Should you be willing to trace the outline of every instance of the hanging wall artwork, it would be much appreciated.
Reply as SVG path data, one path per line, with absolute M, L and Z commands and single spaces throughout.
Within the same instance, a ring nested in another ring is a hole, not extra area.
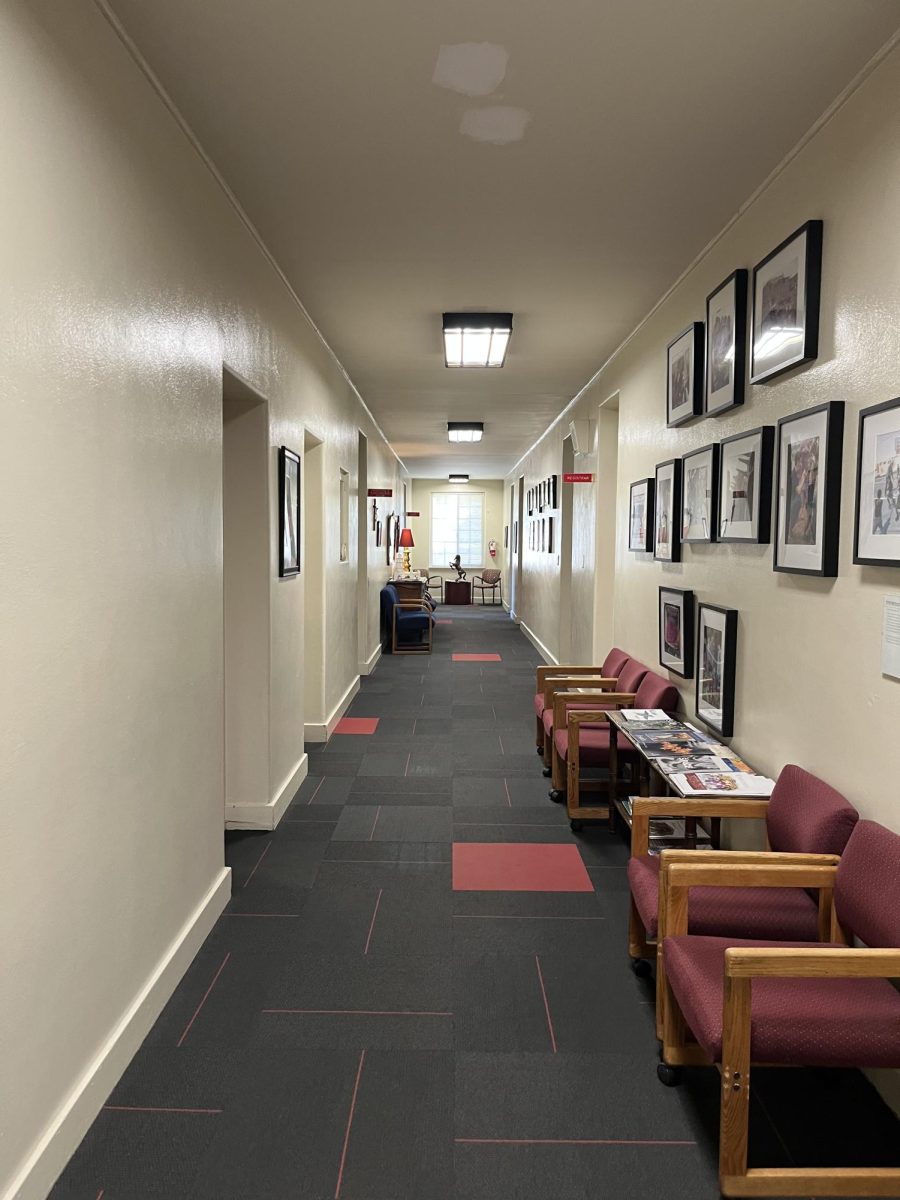
M 632 483 L 630 487 L 629 507 L 628 550 L 646 553 L 652 552 L 654 531 L 654 499 L 655 479 L 646 478 Z
M 659 587 L 659 663 L 670 671 L 685 678 L 691 678 L 694 670 L 694 597 L 693 591 L 664 587 Z
M 719 446 L 712 444 L 685 455 L 682 459 L 682 484 L 681 539 L 683 543 L 709 543 L 715 540 L 718 498 Z
M 735 435 L 720 442 L 720 495 L 717 541 L 724 542 L 768 543 L 770 539 L 772 468 L 774 437 L 774 426 L 766 426 Z
M 681 555 L 680 526 L 681 518 L 681 459 L 674 459 L 657 465 L 655 477 L 655 504 L 653 554 L 656 559 L 669 562 L 679 562 Z
M 900 398 L 896 398 L 860 411 L 857 459 L 854 546 L 854 563 L 875 566 L 900 566 Z
M 703 401 L 704 327 L 702 322 L 695 322 L 668 344 L 667 351 L 667 425 L 677 426 L 693 419 L 701 413 Z
M 838 574 L 838 560 L 844 412 L 844 402 L 835 401 L 796 413 L 778 421 L 776 464 L 776 516 L 773 558 L 774 570 L 832 578 Z
M 733 735 L 737 628 L 737 610 L 700 603 L 697 627 L 696 668 L 696 716 L 725 738 Z
M 810 220 L 788 237 L 754 268 L 752 288 L 753 310 L 750 377 L 753 384 L 766 381 L 798 365 L 816 358 L 818 351 L 818 338 L 823 224 L 820 220 Z
M 300 532 L 301 526 L 300 457 L 282 445 L 279 451 L 279 575 L 284 578 L 300 573 Z
M 718 415 L 742 404 L 744 399 L 748 272 L 742 268 L 732 273 L 706 299 L 706 348 L 704 413 L 708 416 Z

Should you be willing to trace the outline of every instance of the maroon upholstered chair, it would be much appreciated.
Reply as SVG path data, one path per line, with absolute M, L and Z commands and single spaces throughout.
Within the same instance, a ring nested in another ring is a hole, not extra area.
M 631 747 L 618 747 L 615 761 L 611 761 L 609 724 L 605 719 L 605 710 L 623 707 L 660 708 L 668 712 L 674 711 L 678 703 L 678 689 L 667 680 L 645 668 L 644 673 L 634 692 L 620 692 L 580 698 L 570 706 L 564 693 L 554 698 L 554 717 L 557 722 L 552 735 L 552 766 L 554 787 L 549 796 L 556 802 L 566 798 L 568 813 L 573 830 L 580 829 L 583 819 L 614 819 L 613 804 L 618 784 L 619 769 L 624 762 L 635 768 L 639 759 Z M 599 785 L 607 789 L 607 805 L 599 809 L 581 806 L 581 789 L 596 790 Z M 596 780 L 583 785 L 579 774 L 582 768 L 607 768 L 607 783 L 598 785 Z M 629 663 L 623 672 L 623 681 L 633 664 Z
M 590 687 L 594 690 L 619 688 L 619 675 L 630 660 L 627 653 L 618 648 L 613 648 L 599 667 L 582 665 L 541 666 L 537 668 L 537 688 L 534 698 L 534 707 L 536 719 L 536 748 L 538 753 L 544 756 L 545 765 L 549 766 L 549 744 L 543 720 L 545 713 L 550 713 L 550 726 L 552 730 L 552 697 L 554 692 L 576 686 L 575 679 L 582 676 L 590 676 Z
M 768 855 L 736 867 L 707 862 L 707 854 L 695 854 L 690 861 L 669 861 L 664 851 L 664 900 L 660 915 L 666 993 L 663 1029 L 663 1061 L 657 1070 L 663 1083 L 675 1083 L 680 1065 L 716 1063 L 722 1073 L 719 1183 L 724 1196 L 824 1194 L 849 1196 L 900 1195 L 900 1168 L 807 1169 L 803 1167 L 747 1170 L 748 1113 L 751 1063 L 816 1067 L 900 1068 L 900 994 L 888 980 L 900 978 L 900 836 L 873 822 L 858 821 L 838 863 L 795 861 Z M 691 892 L 700 887 L 744 886 L 748 882 L 759 888 L 833 889 L 832 937 L 829 941 L 799 940 L 790 942 L 688 934 Z M 835 936 L 840 930 L 863 943 L 861 949 L 844 944 Z
M 636 660 L 628 658 L 622 666 L 613 688 L 604 690 L 612 690 L 623 696 L 633 697 L 642 681 L 648 673 L 648 668 Z M 554 705 L 550 704 L 544 711 L 542 721 L 544 731 L 545 765 L 551 770 L 545 770 L 545 774 L 552 775 L 553 755 L 552 750 L 555 724 Z M 566 703 L 565 711 L 616 707 L 630 701 L 624 701 L 619 704 L 589 694 L 578 698 L 573 697 Z M 596 692 L 592 682 L 585 685 Z M 561 721 L 560 728 L 565 729 L 565 721 Z
M 648 853 L 650 817 L 691 817 L 765 818 L 767 844 L 773 852 L 841 855 L 860 814 L 837 790 L 800 767 L 789 764 L 783 768 L 769 800 L 749 799 L 739 805 L 734 799 L 686 800 L 677 797 L 638 799 L 633 806 L 632 855 L 627 868 L 631 895 L 629 949 L 638 974 L 648 973 L 649 944 L 657 939 L 660 880 L 660 856 Z M 807 941 L 821 936 L 817 902 L 803 890 L 789 887 L 760 889 L 724 887 L 700 889 L 691 899 L 689 933 L 710 935 Z M 729 862 L 730 851 L 719 854 L 720 861 Z

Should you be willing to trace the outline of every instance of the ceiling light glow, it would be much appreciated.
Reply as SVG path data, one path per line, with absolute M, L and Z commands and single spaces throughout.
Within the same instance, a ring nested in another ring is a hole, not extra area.
M 482 422 L 448 421 L 448 439 L 452 442 L 463 443 L 473 443 L 481 441 L 484 427 Z
M 451 483 L 468 483 L 469 478 L 469 474 L 461 474 L 455 473 L 448 476 L 448 481 Z
M 443 313 L 443 327 L 445 366 L 450 367 L 503 367 L 512 328 L 512 313 Z

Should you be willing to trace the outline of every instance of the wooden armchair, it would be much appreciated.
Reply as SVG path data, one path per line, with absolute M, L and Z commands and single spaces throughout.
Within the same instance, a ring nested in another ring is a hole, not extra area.
M 715 861 L 705 854 L 663 851 L 664 892 L 660 901 L 659 931 L 665 990 L 662 1060 L 657 1073 L 666 1085 L 677 1083 L 682 1065 L 715 1064 L 722 1075 L 720 1120 L 719 1185 L 724 1196 L 900 1196 L 900 1168 L 747 1168 L 751 1064 L 844 1068 L 900 1067 L 900 994 L 889 981 L 900 977 L 900 836 L 873 822 L 859 820 L 838 863 L 834 856 L 746 855 L 740 863 Z M 769 942 L 688 934 L 692 890 L 705 888 L 812 889 L 819 893 L 822 922 L 833 895 L 830 942 Z M 843 945 L 843 930 L 865 944 L 863 949 Z
M 638 661 L 628 658 L 618 672 L 604 670 L 600 680 L 600 686 L 595 688 L 591 682 L 586 685 L 590 691 L 604 691 L 608 689 L 621 693 L 631 694 L 636 692 L 641 682 L 648 673 L 648 668 Z M 559 726 L 555 725 L 554 708 L 552 704 L 545 707 L 542 717 L 542 723 L 544 734 L 544 757 L 547 776 L 552 773 L 552 750 L 554 730 L 558 728 L 565 729 L 565 721 Z M 606 708 L 615 706 L 599 700 L 587 704 L 574 701 L 569 707 L 576 708 L 592 707 Z M 607 683 L 608 679 L 614 679 L 614 686 Z M 582 686 L 579 680 L 576 686 Z
M 553 702 L 557 693 L 580 689 L 580 694 L 617 691 L 618 682 L 616 678 L 602 675 L 599 668 L 574 669 L 576 673 L 569 674 L 564 671 L 553 673 L 551 668 L 538 668 L 541 690 L 535 698 L 535 709 L 540 701 L 542 713 L 537 722 L 537 752 L 544 757 L 544 774 L 549 777 L 551 765 L 553 718 Z M 571 707 L 577 707 L 577 702 L 573 701 Z
M 571 676 L 590 675 L 605 679 L 617 679 L 623 667 L 629 660 L 629 656 L 623 651 L 614 647 L 607 655 L 603 663 L 598 666 L 579 664 L 542 665 L 537 668 L 536 687 L 534 699 L 534 706 L 536 718 L 536 747 L 539 754 L 545 754 L 545 734 L 543 720 L 544 713 L 551 705 L 546 693 L 545 683 L 549 676 Z
M 443 587 L 444 583 L 444 578 L 440 575 L 429 575 L 426 580 L 425 587 L 427 592 L 431 593 L 433 589 L 439 592 L 441 601 L 443 603 L 444 595 Z
M 857 810 L 829 784 L 794 764 L 784 766 L 770 798 L 721 797 L 684 799 L 674 796 L 635 799 L 632 809 L 632 842 L 628 874 L 631 893 L 631 916 L 629 926 L 629 953 L 639 962 L 656 953 L 650 945 L 657 937 L 660 879 L 660 857 L 649 853 L 649 821 L 654 818 L 765 819 L 767 848 L 776 852 L 841 855 L 859 817 Z M 691 933 L 801 940 L 818 937 L 814 902 L 795 889 L 762 894 L 732 890 L 719 894 L 706 891 L 698 896 L 693 908 Z

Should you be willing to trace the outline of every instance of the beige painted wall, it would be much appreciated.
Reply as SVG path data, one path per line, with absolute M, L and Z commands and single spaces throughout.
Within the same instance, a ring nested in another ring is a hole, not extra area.
M 450 484 L 444 479 L 413 478 L 411 482 L 409 510 L 421 512 L 421 516 L 409 518 L 416 546 L 411 553 L 412 565 L 418 569 L 432 568 L 431 573 L 442 575 L 446 578 L 455 578 L 455 573 L 445 564 L 431 562 L 430 533 L 431 495 L 435 492 L 480 492 L 484 494 L 484 533 L 483 562 L 474 568 L 467 568 L 468 579 L 482 567 L 495 567 L 504 571 L 506 561 L 504 554 L 504 527 L 508 522 L 509 498 L 501 479 L 471 479 L 466 485 Z M 492 538 L 497 542 L 497 557 L 493 560 L 489 557 L 488 543 Z M 505 586 L 503 597 L 507 598 Z
M 556 424 L 509 478 L 525 471 L 529 484 L 557 467 L 569 417 L 597 419 L 600 404 L 619 392 L 615 575 L 597 568 L 594 596 L 595 654 L 603 654 L 613 640 L 655 667 L 657 663 L 657 587 L 664 582 L 693 589 L 698 599 L 734 607 L 740 611 L 735 743 L 751 761 L 771 775 L 792 760 L 825 777 L 869 816 L 900 829 L 900 802 L 891 781 L 900 773 L 900 682 L 880 675 L 881 604 L 885 593 L 900 589 L 900 571 L 851 565 L 858 409 L 898 395 L 900 351 L 900 236 L 895 215 L 900 209 L 900 51 L 894 51 L 715 245 L 603 371 L 563 422 Z M 655 464 L 743 429 L 776 422 L 780 416 L 829 400 L 847 401 L 839 579 L 826 581 L 773 573 L 770 546 L 686 546 L 682 564 L 664 566 L 627 550 L 625 521 L 630 481 L 653 474 Z M 666 343 L 692 320 L 703 320 L 705 297 L 735 267 L 751 267 L 796 227 L 813 216 L 825 220 L 820 351 L 818 360 L 767 385 L 750 387 L 743 409 L 672 431 L 665 426 Z M 554 654 L 557 594 L 549 565 L 527 554 L 523 620 Z M 609 505 L 596 498 L 597 541 Z M 685 709 L 693 714 L 693 690 L 689 683 L 681 688 Z M 583 469 L 600 469 L 597 449 Z M 581 588 L 575 602 L 583 609 L 589 600 Z
M 303 579 L 277 579 L 277 446 L 302 448 L 305 425 L 325 440 L 327 640 L 326 708 L 345 692 L 357 675 L 355 564 L 339 564 L 338 469 L 356 476 L 358 427 L 369 435 L 369 483 L 395 484 L 399 467 L 350 386 L 216 181 L 98 11 L 88 0 L 10 0 L 0 8 L 0 145 L 4 162 L 17 164 L 0 196 L 4 248 L 0 320 L 9 335 L 0 340 L 0 507 L 4 520 L 0 650 L 5 685 L 0 696 L 0 828 L 6 853 L 0 905 L 2 1078 L 29 1084 L 1 1089 L 0 1195 L 107 1050 L 113 1032 L 152 977 L 223 872 L 223 727 L 222 367 L 225 362 L 268 400 L 271 664 L 267 714 L 268 800 L 276 796 L 303 763 Z M 377 590 L 372 588 L 370 643 L 378 644 Z M 105 1097 L 88 1094 L 83 1122 Z

